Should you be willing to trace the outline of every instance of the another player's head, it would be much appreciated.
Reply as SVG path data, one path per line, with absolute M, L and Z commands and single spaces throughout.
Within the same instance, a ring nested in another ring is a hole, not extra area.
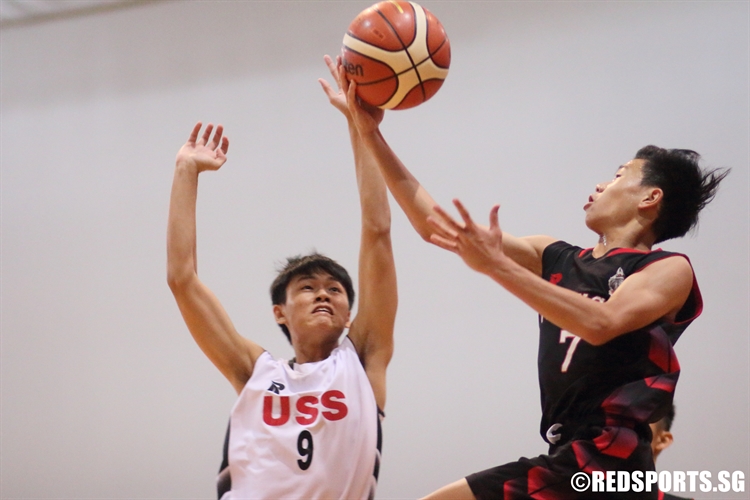
M 635 155 L 635 160 L 644 160 L 642 167 L 642 185 L 660 188 L 663 194 L 659 204 L 658 215 L 652 225 L 652 231 L 655 237 L 655 243 L 677 237 L 683 236 L 697 224 L 699 212 L 714 198 L 720 181 L 728 174 L 729 170 L 702 170 L 698 164 L 700 155 L 694 151 L 683 149 L 666 149 L 651 145 L 641 148 Z
M 674 405 L 671 405 L 669 411 L 663 418 L 656 422 L 650 424 L 652 435 L 651 446 L 654 460 L 655 462 L 661 452 L 672 444 L 673 438 L 671 431 L 672 424 L 675 417 L 675 409 Z
M 348 306 L 347 311 L 351 309 L 354 303 L 355 293 L 351 279 L 346 269 L 332 259 L 317 253 L 304 256 L 297 256 L 288 258 L 286 263 L 280 270 L 270 289 L 272 304 L 276 306 L 287 306 L 290 293 L 296 297 L 307 291 L 313 292 L 312 288 L 319 288 L 324 289 L 317 298 L 313 297 L 309 300 L 330 301 L 334 305 Z M 278 323 L 291 344 L 292 338 L 287 323 Z M 290 285 L 297 285 L 297 288 L 290 289 Z M 337 311 L 331 311 L 334 315 Z

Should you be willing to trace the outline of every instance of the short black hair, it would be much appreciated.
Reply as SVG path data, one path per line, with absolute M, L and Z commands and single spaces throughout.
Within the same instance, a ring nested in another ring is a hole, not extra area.
M 655 243 L 682 236 L 696 226 L 699 213 L 715 196 L 719 184 L 728 174 L 731 169 L 718 169 L 702 170 L 698 164 L 700 156 L 697 152 L 685 149 L 666 149 L 651 145 L 641 148 L 634 157 L 645 161 L 642 171 L 642 185 L 658 187 L 664 192 L 658 215 L 653 224 L 653 231 L 656 238 Z
M 354 306 L 355 293 L 351 278 L 345 268 L 332 259 L 316 252 L 307 255 L 299 255 L 287 258 L 286 263 L 278 270 L 278 274 L 270 288 L 270 292 L 273 305 L 280 305 L 286 303 L 286 291 L 289 284 L 296 276 L 313 274 L 323 272 L 328 274 L 342 284 L 347 294 L 350 309 Z M 281 329 L 291 344 L 291 335 L 286 325 L 280 324 Z
M 671 404 L 666 414 L 659 420 L 655 423 L 661 430 L 666 431 L 670 431 L 675 417 L 675 408 L 674 404 Z

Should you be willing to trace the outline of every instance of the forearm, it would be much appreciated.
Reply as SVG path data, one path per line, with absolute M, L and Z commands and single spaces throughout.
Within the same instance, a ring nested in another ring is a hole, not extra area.
M 178 285 L 196 273 L 196 212 L 198 173 L 194 165 L 184 162 L 177 162 L 175 169 L 171 194 L 168 220 L 167 243 L 168 283 L 173 287 Z
M 600 345 L 623 333 L 622 324 L 605 304 L 585 297 L 579 293 L 552 284 L 505 256 L 500 262 L 485 273 L 511 293 L 527 304 L 546 320 L 594 345 Z
M 379 130 L 364 134 L 361 138 L 364 146 L 369 152 L 379 169 L 389 189 L 397 202 L 407 216 L 412 225 L 424 240 L 429 241 L 434 231 L 426 219 L 434 214 L 435 201 L 403 164 L 386 142 Z
M 371 150 L 366 148 L 354 124 L 349 121 L 349 130 L 354 158 L 361 211 L 363 236 L 367 233 L 371 233 L 376 237 L 390 234 L 391 217 L 386 185 Z
M 362 217 L 362 227 L 359 260 L 359 307 L 355 321 L 356 325 L 350 333 L 358 347 L 369 376 L 374 372 L 385 369 L 391 358 L 393 350 L 393 330 L 397 305 L 397 294 L 396 275 L 390 234 L 391 218 L 386 184 L 371 151 L 365 147 L 357 130 L 350 124 L 350 132 L 354 154 Z

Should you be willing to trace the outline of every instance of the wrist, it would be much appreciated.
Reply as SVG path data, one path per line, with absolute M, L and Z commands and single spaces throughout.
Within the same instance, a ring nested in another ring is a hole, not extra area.
M 188 157 L 182 157 L 178 156 L 176 160 L 175 166 L 175 170 L 186 173 L 191 173 L 196 175 L 200 172 L 198 168 L 197 163 Z
M 376 127 L 373 129 L 364 129 L 358 128 L 358 132 L 360 137 L 362 141 L 368 144 L 375 144 L 379 142 L 385 142 L 381 135 L 378 128 Z
M 486 274 L 490 277 L 500 282 L 511 279 L 516 270 L 520 266 L 503 252 L 492 260 L 492 265 L 487 270 Z

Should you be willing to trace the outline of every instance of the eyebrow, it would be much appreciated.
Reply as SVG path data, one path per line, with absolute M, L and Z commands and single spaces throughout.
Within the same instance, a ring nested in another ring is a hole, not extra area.
M 299 282 L 300 281 L 317 279 L 318 275 L 327 281 L 332 281 L 340 284 L 340 281 L 335 278 L 327 273 L 309 273 L 307 274 L 302 274 L 295 277 L 293 281 Z
M 292 283 L 296 283 L 307 280 L 314 279 L 314 276 L 311 274 L 305 274 L 301 275 L 297 275 L 293 277 L 291 281 Z

